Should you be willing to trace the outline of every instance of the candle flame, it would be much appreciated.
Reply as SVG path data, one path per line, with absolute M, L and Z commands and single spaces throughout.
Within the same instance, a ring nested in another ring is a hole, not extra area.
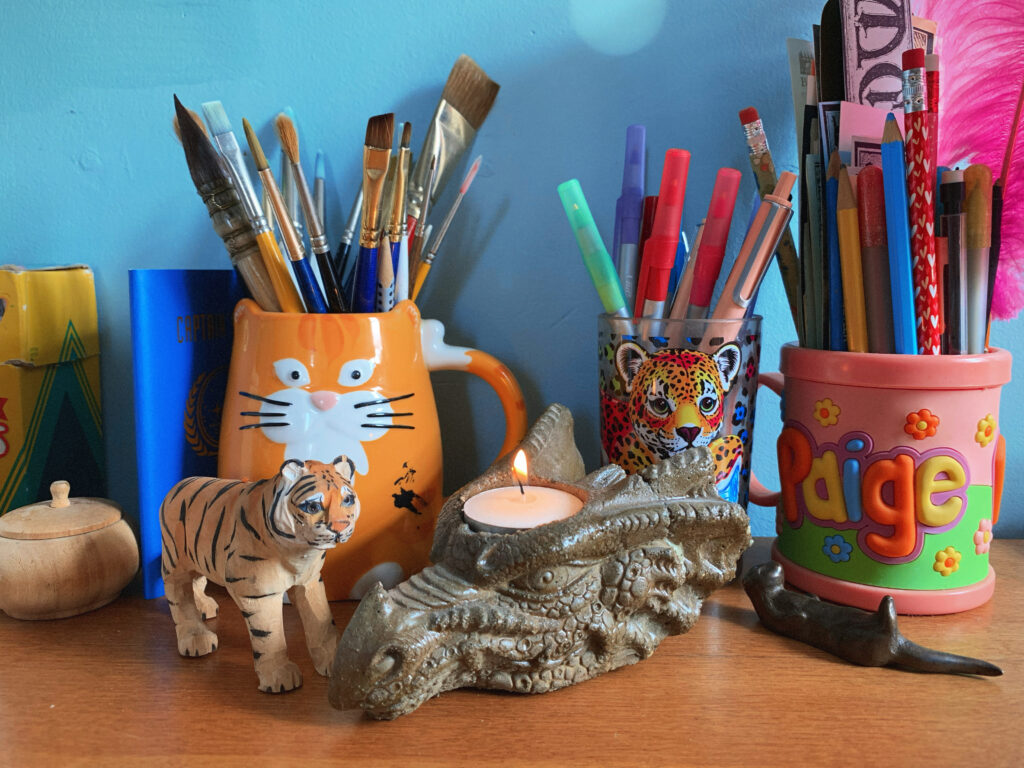
M 527 461 L 525 453 L 521 448 L 514 457 L 513 466 L 517 479 L 521 484 L 527 482 L 528 478 L 528 472 Z

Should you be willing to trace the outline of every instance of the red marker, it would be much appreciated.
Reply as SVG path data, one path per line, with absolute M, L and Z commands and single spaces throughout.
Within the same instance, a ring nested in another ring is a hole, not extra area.
M 688 151 L 673 148 L 666 151 L 659 192 L 657 209 L 652 234 L 644 246 L 642 272 L 646 271 L 646 280 L 640 287 L 644 295 L 643 316 L 662 318 L 670 279 L 680 235 L 681 223 L 690 155 Z
M 724 259 L 733 211 L 742 174 L 737 169 L 723 168 L 718 171 L 696 259 L 693 281 L 686 314 L 688 318 L 706 318 L 711 299 Z
M 638 243 L 638 252 L 640 260 L 639 272 L 635 279 L 634 316 L 638 317 L 643 315 L 644 299 L 644 294 L 649 272 L 649 265 L 641 259 L 646 242 L 652 234 L 657 207 L 658 199 L 657 195 L 645 196 L 643 201 L 641 231 Z

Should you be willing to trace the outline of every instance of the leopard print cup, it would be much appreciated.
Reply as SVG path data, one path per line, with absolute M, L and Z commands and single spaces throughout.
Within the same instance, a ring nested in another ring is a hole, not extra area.
M 747 505 L 754 415 L 760 345 L 761 316 L 735 320 L 641 320 L 629 334 L 620 319 L 601 314 L 598 320 L 598 338 L 602 459 L 618 464 L 631 473 L 686 449 L 699 446 L 708 446 L 716 463 L 716 488 L 723 499 Z

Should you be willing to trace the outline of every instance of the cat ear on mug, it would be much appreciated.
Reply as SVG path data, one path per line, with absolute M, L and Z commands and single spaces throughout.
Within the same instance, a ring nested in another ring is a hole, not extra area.
M 355 467 L 354 462 L 345 455 L 340 455 L 334 459 L 333 464 L 335 468 L 347 483 L 353 483 L 355 472 Z
M 305 466 L 303 462 L 296 459 L 287 459 L 281 466 L 279 473 L 286 481 L 286 488 L 291 488 L 305 472 Z

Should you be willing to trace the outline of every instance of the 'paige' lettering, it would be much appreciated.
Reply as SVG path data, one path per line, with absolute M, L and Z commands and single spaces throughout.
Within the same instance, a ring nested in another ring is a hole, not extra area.
M 865 554 L 880 560 L 903 560 L 917 555 L 923 542 L 923 534 L 952 526 L 966 509 L 969 478 L 965 459 L 955 450 L 947 448 L 934 449 L 922 454 L 908 447 L 899 447 L 886 452 L 872 452 L 872 439 L 864 433 L 848 433 L 836 444 L 816 446 L 812 437 L 798 426 L 785 426 L 777 443 L 784 520 L 796 528 L 805 514 L 823 526 L 865 531 L 860 539 Z

